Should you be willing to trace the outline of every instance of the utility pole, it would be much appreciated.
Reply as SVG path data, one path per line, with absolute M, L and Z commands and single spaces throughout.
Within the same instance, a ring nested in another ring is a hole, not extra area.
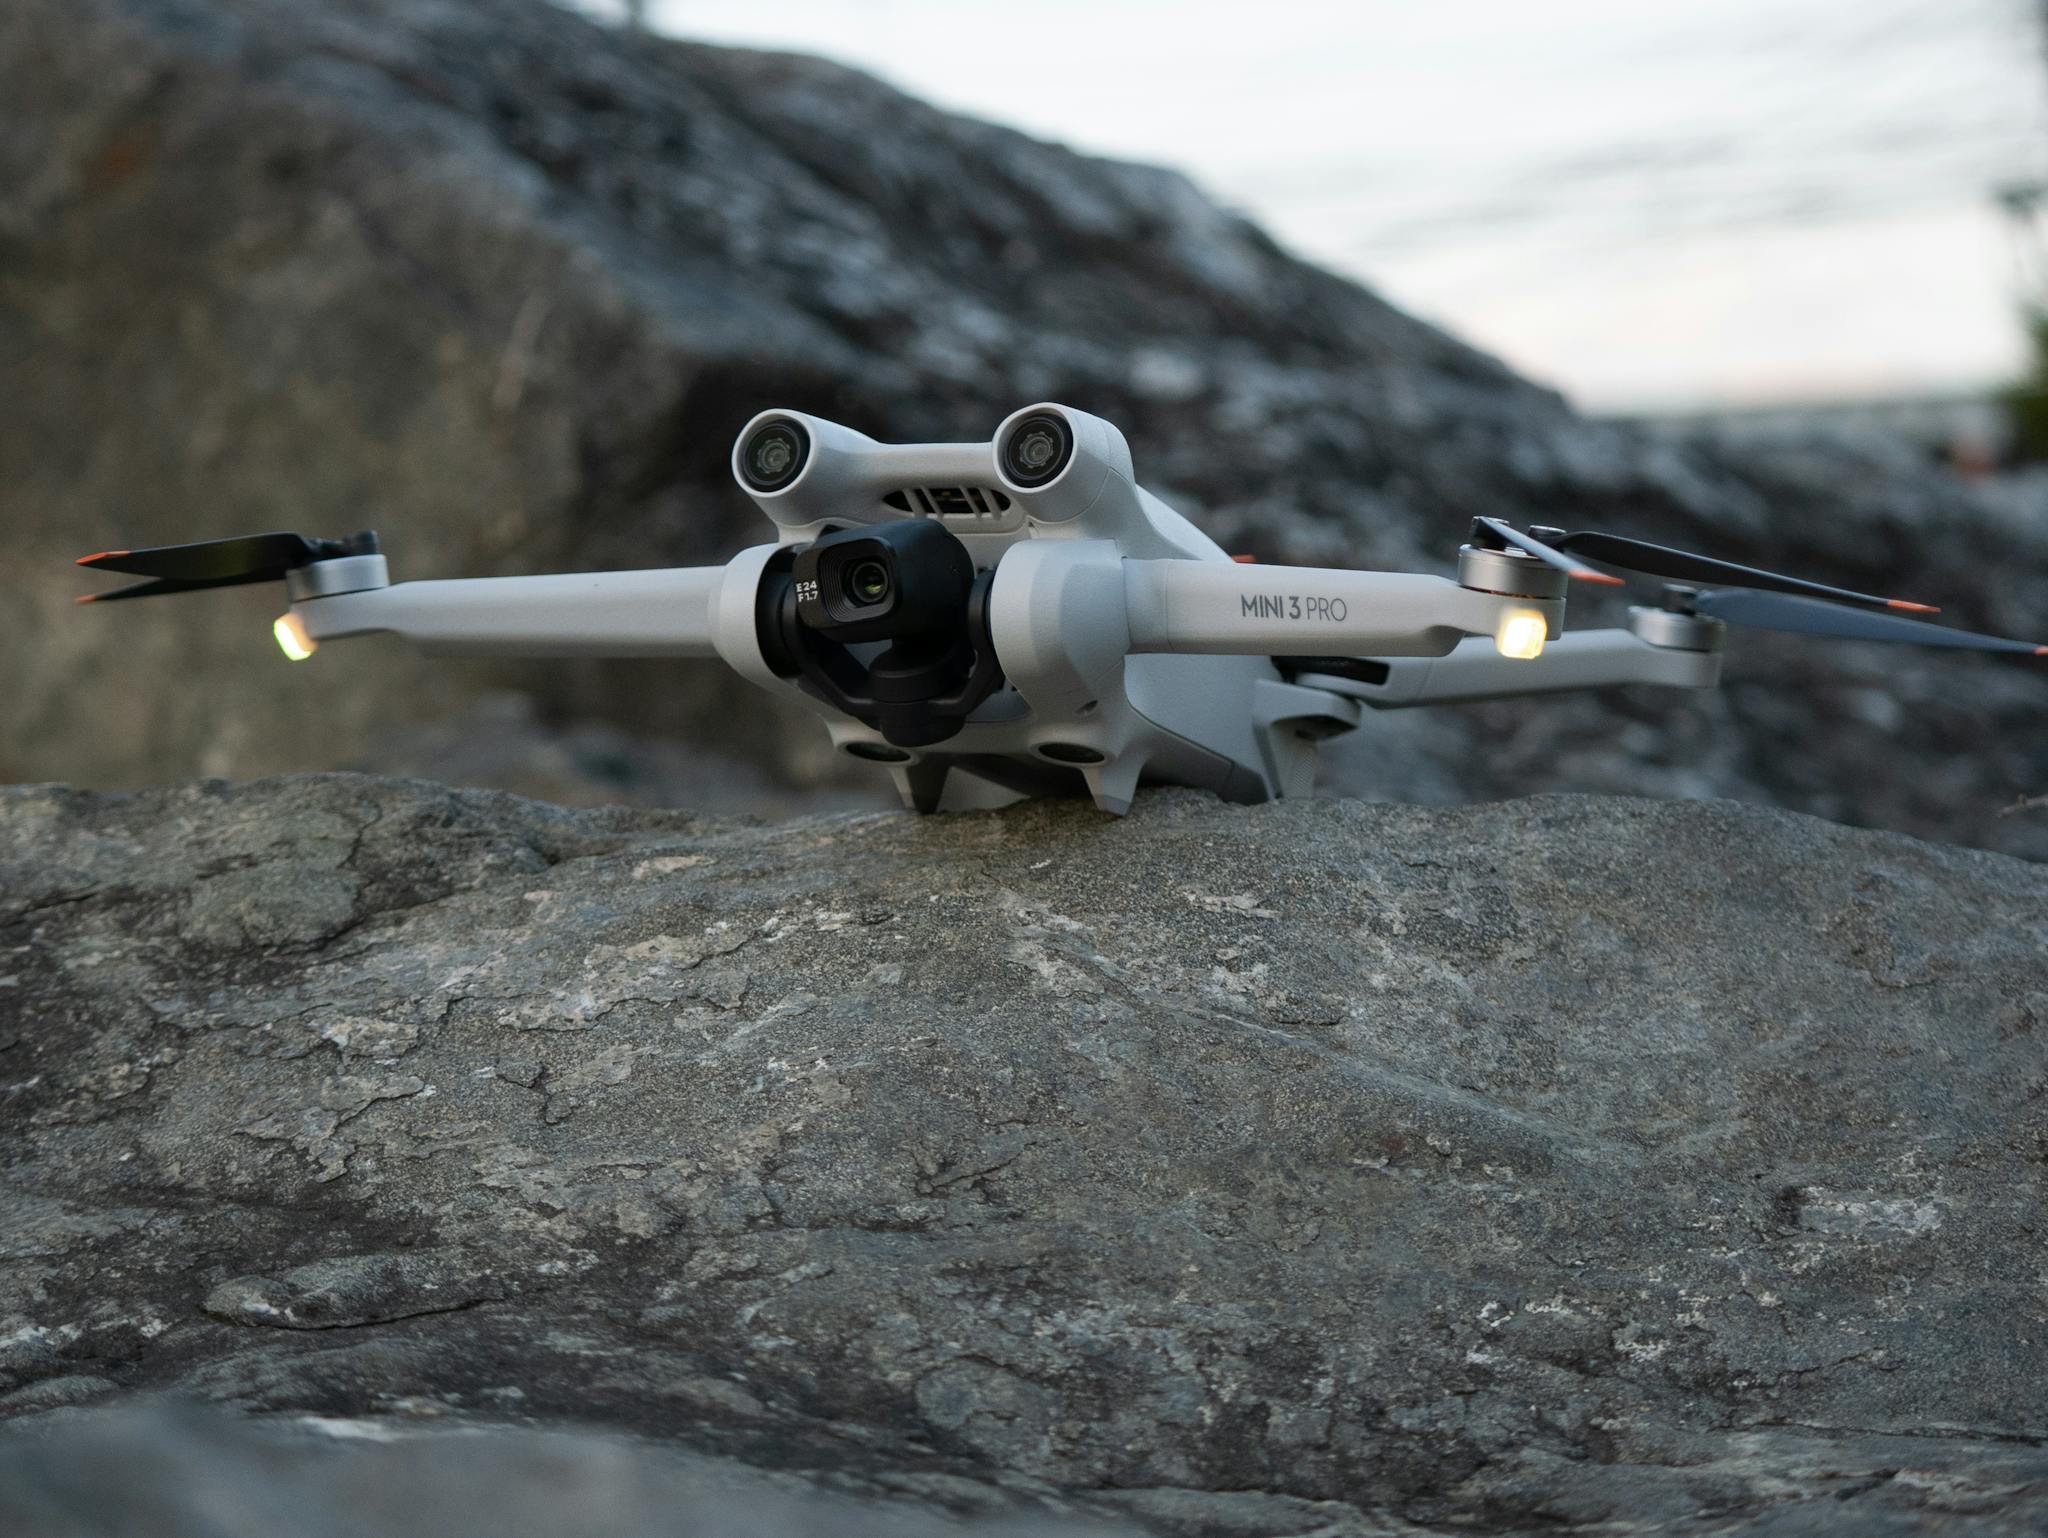
M 2044 247 L 2041 219 L 2044 203 L 2048 203 L 2048 182 L 2037 177 L 2004 183 L 1993 190 L 1993 197 L 2005 216 L 2013 238 L 2018 281 L 2026 300 L 2034 303 L 2048 288 L 2048 247 Z M 2048 66 L 2048 0 L 2035 0 L 2031 8 L 2035 44 L 2044 64 Z
M 2016 279 L 2023 296 L 2031 299 L 2048 289 L 2048 246 L 2044 246 L 2041 216 L 2044 201 L 2048 201 L 2048 183 L 2030 179 L 2002 184 L 1993 190 L 1994 199 L 2006 218 L 2013 245 Z
M 2006 182 L 1992 189 L 1993 198 L 2005 217 L 2013 251 L 2015 298 L 2026 340 L 2025 361 L 2021 375 L 1998 392 L 2012 433 L 2012 448 L 2018 458 L 2037 462 L 2048 458 L 2048 240 L 2044 240 L 2043 214 L 2048 208 L 2048 180 L 2034 176 Z M 2034 46 L 2044 63 L 2048 63 L 2048 0 L 2033 0 L 2028 10 Z

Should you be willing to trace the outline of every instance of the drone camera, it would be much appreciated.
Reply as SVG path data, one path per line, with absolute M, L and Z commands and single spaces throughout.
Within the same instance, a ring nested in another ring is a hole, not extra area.
M 878 558 L 864 558 L 845 566 L 845 598 L 855 608 L 877 607 L 888 602 L 894 590 L 894 579 L 888 563 Z
M 1011 428 L 999 446 L 999 458 L 1004 475 L 1018 487 L 1030 489 L 1046 485 L 1059 477 L 1073 456 L 1074 438 L 1071 427 L 1062 415 L 1048 411 L 1037 411 L 1025 416 Z
M 1098 506 L 1117 486 L 1124 486 L 1126 499 L 1136 494 L 1129 446 L 1113 424 L 1074 408 L 1053 403 L 1041 403 L 1018 410 L 1000 424 L 991 442 L 993 468 L 1002 489 L 1023 503 L 1027 518 L 1038 524 L 1067 522 Z
M 975 572 L 965 546 L 941 525 L 921 518 L 825 535 L 797 554 L 792 571 L 801 623 L 827 638 L 844 643 L 890 639 L 957 628 Z
M 756 635 L 769 668 L 881 734 L 886 745 L 845 746 L 848 753 L 895 765 L 914 761 L 908 751 L 949 739 L 1004 680 L 987 622 L 992 573 L 978 574 L 967 546 L 936 519 L 914 518 L 829 532 L 793 552 L 786 568 L 770 568 L 756 595 Z
M 810 436 L 802 424 L 790 418 L 773 417 L 755 427 L 742 441 L 735 456 L 741 479 L 747 487 L 757 492 L 770 493 L 782 491 L 794 483 L 802 473 L 810 457 Z

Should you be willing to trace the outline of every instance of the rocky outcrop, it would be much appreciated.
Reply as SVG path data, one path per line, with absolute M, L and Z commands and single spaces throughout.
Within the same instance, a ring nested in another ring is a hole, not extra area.
M 438 575 L 718 560 L 766 528 L 726 482 L 725 453 L 738 424 L 769 403 L 818 410 L 890 439 L 985 435 L 1009 409 L 1051 395 L 1114 418 L 1130 433 L 1142 477 L 1232 546 L 1272 558 L 1445 569 L 1472 513 L 1617 527 L 1945 604 L 1960 623 L 2031 635 L 2048 615 L 2048 527 L 2033 506 L 1992 506 L 1949 477 L 1866 444 L 1814 442 L 1769 449 L 1668 442 L 1577 418 L 1555 397 L 1360 289 L 1294 260 L 1170 172 L 1092 159 L 925 106 L 831 64 L 612 33 L 538 0 L 14 0 L 0 16 L 0 397 L 0 516 L 12 557 L 0 591 L 0 777 L 115 782 L 391 761 L 387 732 L 457 719 L 466 774 L 516 776 L 517 740 L 485 762 L 490 720 L 463 714 L 477 690 L 511 687 L 537 701 L 539 718 L 658 738 L 728 741 L 735 685 L 709 665 L 424 666 L 394 647 L 287 671 L 266 636 L 276 596 L 243 594 L 75 615 L 68 559 L 86 549 L 287 526 L 328 533 L 379 526 L 403 574 Z M 2040 672 L 2002 661 L 1747 640 L 1713 700 L 1627 695 L 1379 720 L 1332 764 L 1337 789 L 1433 801 L 1558 788 L 1733 795 L 2035 855 L 2048 854 L 2048 812 L 1998 814 L 2048 784 Z M 752 707 L 741 754 L 799 782 L 823 772 L 820 734 Z M 655 752 L 593 758 L 594 793 L 655 799 L 672 783 Z
M 936 1475 L 903 1474 L 874 1481 L 822 1471 L 774 1473 L 729 1457 L 614 1435 L 467 1426 L 437 1429 L 427 1422 L 309 1416 L 259 1423 L 177 1411 L 59 1413 L 16 1436 L 0 1430 L 0 1525 L 33 1538 L 96 1538 L 130 1532 L 165 1538 L 474 1538 L 656 1538 L 1139 1538 L 1137 1528 L 1077 1517 L 1076 1504 L 1017 1479 L 1009 1489 Z M 1251 1498 L 1213 1502 L 1222 1511 L 1245 1507 L 1257 1525 L 1233 1531 L 1271 1533 L 1273 1520 L 1316 1523 L 1325 1512 L 1315 1504 Z
M 1157 1532 L 1812 1531 L 1852 1511 L 1858 1531 L 2024 1532 L 2048 1518 L 2048 1333 L 2038 1234 L 2048 1106 L 2048 873 L 2033 865 L 1731 804 L 1553 797 L 1444 812 L 1340 802 L 1229 808 L 1188 792 L 1148 794 L 1123 822 L 1065 803 L 955 816 L 825 815 L 768 826 L 659 813 L 580 812 L 418 783 L 323 776 L 120 795 L 45 788 L 0 792 L 0 1406 L 20 1436 L 155 1391 L 395 1435 L 446 1425 L 592 1423 L 808 1487 L 961 1511 L 1058 1511 Z M 27 1457 L 57 1481 L 104 1444 L 80 1428 L 65 1460 Z

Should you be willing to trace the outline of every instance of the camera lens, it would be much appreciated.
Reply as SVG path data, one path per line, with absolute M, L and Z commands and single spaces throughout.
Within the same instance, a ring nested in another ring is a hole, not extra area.
M 892 584 L 889 570 L 883 562 L 875 559 L 865 559 L 853 563 L 847 570 L 844 582 L 846 595 L 854 604 L 864 607 L 873 607 L 883 603 L 889 598 Z
M 756 431 L 745 443 L 740 456 L 743 477 L 751 488 L 761 491 L 777 491 L 793 482 L 804 467 L 808 451 L 808 439 L 802 428 L 793 422 L 780 421 L 769 424 Z
M 1025 418 L 1013 431 L 1003 446 L 1002 459 L 1004 472 L 1013 483 L 1026 488 L 1050 483 L 1065 467 L 1072 450 L 1071 433 L 1064 419 L 1047 412 Z

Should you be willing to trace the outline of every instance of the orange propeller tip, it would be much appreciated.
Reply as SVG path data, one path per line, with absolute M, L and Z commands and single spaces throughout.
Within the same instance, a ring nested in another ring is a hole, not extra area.
M 1243 564 L 1256 564 L 1258 559 L 1254 554 L 1234 554 L 1230 558 L 1234 563 Z
M 1608 573 L 1588 570 L 1572 572 L 1572 576 L 1576 580 L 1614 586 L 1626 586 L 1625 579 Z
M 2048 645 L 2044 645 L 2035 647 L 2033 655 L 2037 656 L 2048 657 Z
M 1908 612 L 1926 614 L 1937 614 L 1941 612 L 1941 607 L 1896 599 L 1889 599 L 1886 604 L 1889 608 Z
M 83 595 L 79 595 L 74 598 L 74 603 L 80 605 L 90 604 L 96 601 L 96 595 L 88 594 Z
M 111 550 L 100 552 L 77 559 L 75 563 L 82 566 L 90 565 L 107 559 L 127 556 L 133 552 L 126 550 Z

